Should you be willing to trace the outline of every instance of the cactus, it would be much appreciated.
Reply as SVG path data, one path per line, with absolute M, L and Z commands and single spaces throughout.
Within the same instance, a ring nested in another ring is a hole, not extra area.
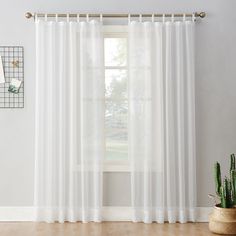
M 220 186 L 220 190 L 221 202 L 221 207 L 223 208 L 227 208 L 226 199 L 226 192 L 224 187 L 222 186 Z
M 236 205 L 236 170 L 234 169 L 235 170 L 231 170 L 230 173 L 230 179 L 232 187 L 232 196 L 233 204 Z
M 225 188 L 225 190 L 226 196 L 225 194 L 226 200 L 226 207 L 229 208 L 233 206 L 232 196 L 231 191 L 232 191 L 231 184 L 230 180 L 226 177 L 225 176 L 223 188 Z
M 233 154 L 231 154 L 231 158 L 230 167 L 230 171 L 233 170 L 235 170 L 235 155 Z
M 216 161 L 214 168 L 214 173 L 215 185 L 216 189 L 216 193 L 219 197 L 221 194 L 220 188 L 221 186 L 221 175 L 220 164 L 217 162 Z
M 215 163 L 214 168 L 214 172 L 215 186 L 216 194 L 220 197 L 221 203 L 221 207 L 224 208 L 230 208 L 235 206 L 236 204 L 236 176 L 235 159 L 235 155 L 233 154 L 231 154 L 230 159 L 230 178 L 225 177 L 222 184 L 221 175 L 221 168 L 219 163 L 217 162 Z

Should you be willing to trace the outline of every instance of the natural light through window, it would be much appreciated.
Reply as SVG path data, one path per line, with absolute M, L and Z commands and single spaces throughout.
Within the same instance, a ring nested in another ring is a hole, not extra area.
M 128 134 L 127 127 L 128 111 L 127 88 L 127 38 L 123 37 L 104 37 L 105 53 L 105 82 L 106 90 L 105 94 L 106 102 L 105 121 L 106 137 L 106 160 L 122 161 L 128 159 Z

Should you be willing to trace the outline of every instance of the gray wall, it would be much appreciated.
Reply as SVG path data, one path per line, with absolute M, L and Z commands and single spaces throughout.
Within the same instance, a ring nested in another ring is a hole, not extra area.
M 207 11 L 208 17 L 196 25 L 196 100 L 197 144 L 197 164 L 198 206 L 207 206 L 211 204 L 207 198 L 208 193 L 213 192 L 212 167 L 214 161 L 218 160 L 225 163 L 228 155 L 236 150 L 236 45 L 236 29 L 235 25 L 236 19 L 236 0 L 230 0 L 128 0 L 95 0 L 60 0 L 56 1 L 40 0 L 9 0 L 5 1 L 1 0 L 0 7 L 0 45 L 22 45 L 25 49 L 25 109 L 0 109 L 0 206 L 29 206 L 33 205 L 34 151 L 34 120 L 35 62 L 34 25 L 33 21 L 24 19 L 25 11 L 40 12 L 82 12 L 125 13 L 180 12 Z M 128 174 L 119 173 L 105 175 L 105 186 L 104 201 L 105 205 L 130 205 L 129 178 Z

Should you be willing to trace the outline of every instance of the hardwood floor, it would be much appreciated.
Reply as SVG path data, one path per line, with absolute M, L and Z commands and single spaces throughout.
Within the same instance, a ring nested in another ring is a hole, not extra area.
M 5 223 L 1 222 L 0 225 L 0 236 L 65 236 L 121 236 L 167 236 L 171 235 L 178 236 L 203 236 L 214 235 L 209 232 L 207 223 L 199 223 L 177 224 L 146 224 L 142 223 L 120 222 L 86 223 L 88 224 L 76 223 L 68 223 L 62 224 L 58 223 L 52 224 L 42 223 L 22 222 L 13 222 Z

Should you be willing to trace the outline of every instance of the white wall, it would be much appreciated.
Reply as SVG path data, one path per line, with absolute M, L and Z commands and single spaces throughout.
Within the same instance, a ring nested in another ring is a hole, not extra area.
M 196 98 L 197 146 L 197 172 L 198 194 L 198 206 L 208 206 L 210 203 L 206 195 L 213 191 L 212 168 L 214 161 L 218 160 L 225 163 L 226 168 L 227 156 L 232 152 L 236 152 L 236 45 L 236 29 L 235 25 L 236 19 L 236 0 L 230 0 L 141 0 L 108 0 L 80 0 L 60 0 L 56 1 L 42 0 L 10 0 L 6 1 L 0 0 L 0 45 L 23 45 L 25 50 L 25 109 L 0 109 L 0 206 L 31 206 L 33 202 L 34 152 L 34 105 L 35 77 L 34 73 L 35 63 L 34 24 L 32 20 L 25 20 L 24 15 L 25 11 L 40 12 L 81 12 L 124 13 L 181 12 L 206 11 L 208 16 L 201 22 L 197 24 L 196 35 Z M 117 173 L 115 174 L 105 174 L 105 180 L 104 201 L 105 205 L 127 206 L 130 204 L 129 179 L 128 174 Z

